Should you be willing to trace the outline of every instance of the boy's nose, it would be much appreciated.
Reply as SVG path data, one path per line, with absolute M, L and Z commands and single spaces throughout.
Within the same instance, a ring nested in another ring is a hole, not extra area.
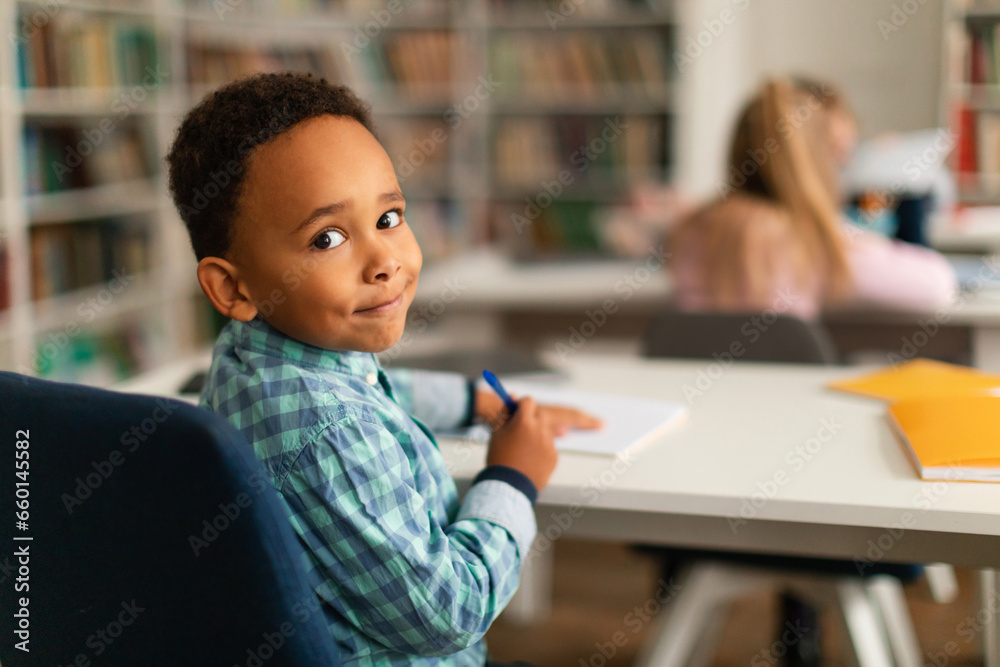
M 373 244 L 372 251 L 364 271 L 364 280 L 367 282 L 376 282 L 389 280 L 398 272 L 401 267 L 401 263 L 396 257 L 392 250 L 387 244 L 377 242 Z

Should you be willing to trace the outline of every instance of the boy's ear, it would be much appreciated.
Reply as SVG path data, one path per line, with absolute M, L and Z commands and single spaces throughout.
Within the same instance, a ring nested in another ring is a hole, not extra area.
M 238 280 L 238 271 L 229 261 L 218 257 L 204 257 L 198 264 L 197 275 L 201 288 L 213 305 L 222 315 L 241 321 L 250 321 L 258 314 L 258 310 L 245 285 Z

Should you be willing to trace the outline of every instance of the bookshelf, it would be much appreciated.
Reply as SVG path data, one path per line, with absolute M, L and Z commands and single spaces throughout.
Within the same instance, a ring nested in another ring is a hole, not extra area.
M 941 112 L 943 125 L 952 127 L 956 134 L 956 147 L 952 154 L 952 166 L 958 182 L 960 202 L 968 204 L 1000 204 L 1000 2 L 980 0 L 952 0 L 945 3 L 945 42 L 944 75 L 945 87 Z
M 188 105 L 186 86 L 168 76 L 177 26 L 175 9 L 163 0 L 38 2 L 22 0 L 5 3 L 0 11 L 7 39 L 0 72 L 0 129 L 2 232 L 7 261 L 3 276 L 9 287 L 0 318 L 1 368 L 62 380 L 107 386 L 131 374 L 177 358 L 206 337 L 205 315 L 191 271 L 191 255 L 167 193 L 162 160 L 178 115 Z
M 605 0 L 571 4 L 548 0 L 389 0 L 62 0 L 58 3 L 18 0 L 0 6 L 0 21 L 22 38 L 4 48 L 0 88 L 0 368 L 96 384 L 109 384 L 128 374 L 181 357 L 212 337 L 210 312 L 194 278 L 194 258 L 167 192 L 162 158 L 183 113 L 214 87 L 254 71 L 306 70 L 349 85 L 372 104 L 380 137 L 396 167 L 408 204 L 408 214 L 428 264 L 482 246 L 533 259 L 608 255 L 601 233 L 601 214 L 639 180 L 670 180 L 674 173 L 677 95 L 670 58 L 679 24 L 670 0 Z

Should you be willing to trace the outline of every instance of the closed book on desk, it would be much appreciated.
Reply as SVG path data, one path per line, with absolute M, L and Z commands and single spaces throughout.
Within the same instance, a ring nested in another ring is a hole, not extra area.
M 1000 482 L 1000 396 L 951 396 L 899 401 L 888 407 L 888 417 L 922 479 L 941 480 Z
M 616 456 L 645 445 L 684 421 L 688 413 L 687 406 L 677 402 L 576 390 L 564 389 L 549 384 L 505 380 L 504 385 L 507 390 L 518 397 L 531 396 L 537 403 L 578 408 L 603 420 L 605 426 L 599 430 L 588 430 L 576 429 L 556 439 L 556 448 L 561 451 Z
M 929 397 L 984 395 L 1000 390 L 1000 376 L 981 372 L 971 368 L 925 359 L 917 359 L 900 365 L 884 369 L 858 377 L 834 382 L 829 385 L 831 389 L 889 401 L 924 398 Z

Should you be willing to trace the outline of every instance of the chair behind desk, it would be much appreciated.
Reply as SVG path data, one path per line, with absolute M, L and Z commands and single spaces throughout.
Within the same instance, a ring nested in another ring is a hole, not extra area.
M 660 313 L 651 322 L 644 339 L 644 355 L 655 357 L 712 359 L 714 355 L 733 354 L 732 345 L 739 343 L 742 354 L 736 355 L 740 360 L 795 363 L 832 364 L 837 362 L 836 352 L 825 330 L 820 326 L 791 316 L 775 314 L 765 320 L 761 312 L 735 313 L 692 313 L 669 310 Z
M 246 440 L 224 420 L 202 409 L 161 398 L 129 395 L 0 372 L 0 425 L 4 454 L 0 469 L 0 520 L 3 524 L 1 565 L 9 580 L 0 588 L 0 661 L 6 667 L 31 664 L 196 665 L 339 666 L 338 652 L 302 565 L 303 554 L 275 492 Z M 27 530 L 15 531 L 15 460 L 29 462 L 26 471 Z M 16 612 L 27 597 L 30 654 L 15 649 Z M 13 580 L 20 565 L 12 554 L 26 547 L 29 588 L 17 593 Z M 28 458 L 14 458 L 22 450 Z
M 678 667 L 695 654 L 698 640 L 718 629 L 719 614 L 714 611 L 734 596 L 757 585 L 791 587 L 801 597 L 802 590 L 837 600 L 861 667 L 876 667 L 894 662 L 905 667 L 919 667 L 921 656 L 899 581 L 919 577 L 920 567 L 879 563 L 877 575 L 863 580 L 851 561 L 705 551 L 672 548 L 655 550 L 684 572 L 686 589 L 662 621 L 662 626 L 635 663 L 641 667 Z M 687 313 L 670 310 L 656 316 L 646 333 L 644 354 L 653 357 L 708 359 L 728 353 L 744 361 L 831 364 L 837 361 L 833 346 L 823 328 L 793 317 L 778 315 L 766 322 L 761 313 Z M 948 565 L 926 566 L 935 598 L 953 598 L 956 590 L 954 571 Z M 731 346 L 740 342 L 742 354 L 736 354 Z

